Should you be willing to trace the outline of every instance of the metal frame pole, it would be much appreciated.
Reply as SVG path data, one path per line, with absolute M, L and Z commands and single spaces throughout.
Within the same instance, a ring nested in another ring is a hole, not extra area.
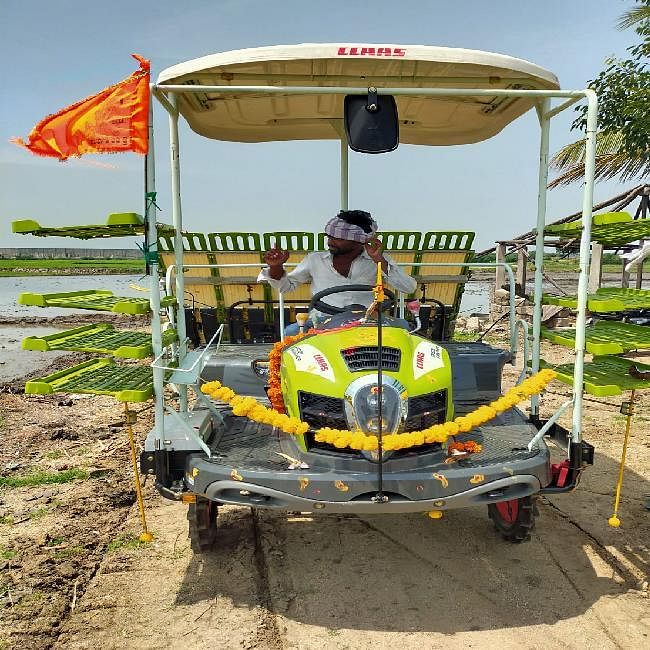
M 157 249 L 157 238 L 155 193 L 155 157 L 152 96 L 150 97 L 148 135 L 148 151 L 145 161 L 145 202 L 144 211 L 148 245 Z M 150 275 L 150 306 L 152 313 L 151 321 L 153 358 L 162 354 L 162 332 L 160 314 L 160 301 L 159 266 L 157 256 L 149 263 Z M 153 368 L 154 397 L 155 401 L 154 422 L 154 429 L 157 440 L 162 441 L 164 437 L 164 371 Z M 149 253 L 148 249 L 145 253 Z
M 539 371 L 540 363 L 543 274 L 544 250 L 544 232 L 546 216 L 546 196 L 548 180 L 548 169 L 550 118 L 547 114 L 550 107 L 550 98 L 544 98 L 540 103 L 538 114 L 541 128 L 539 158 L 538 193 L 537 225 L 536 236 L 533 327 L 532 364 L 533 375 Z M 533 395 L 531 399 L 531 416 L 537 417 L 539 413 L 539 395 Z
M 340 143 L 340 195 L 340 210 L 347 210 L 349 205 L 349 153 L 347 141 L 345 137 L 342 137 Z
M 562 415 L 567 408 L 573 404 L 573 399 L 564 402 L 549 419 L 539 430 L 531 440 L 527 446 L 527 450 L 532 450 L 536 443 L 546 434 Z
M 176 325 L 179 339 L 178 352 L 179 366 L 187 353 L 187 342 L 184 303 L 183 245 L 182 230 L 182 214 L 180 192 L 180 169 L 178 119 L 179 115 L 177 106 L 178 100 L 176 94 L 171 94 L 170 103 L 173 110 L 169 116 L 170 148 L 172 204 L 172 210 L 173 224 L 175 229 L 174 242 L 176 268 L 180 271 L 176 273 L 177 321 Z M 188 407 L 187 386 L 179 386 L 180 412 L 186 412 Z
M 519 376 L 516 383 L 517 385 L 527 377 L 528 372 L 528 368 L 527 366 L 529 357 L 530 335 L 530 329 L 527 321 L 523 319 L 518 319 L 515 324 L 516 331 L 518 336 L 520 329 L 523 335 L 523 358 L 522 371 Z M 519 339 L 517 336 L 517 349 L 518 347 Z
M 280 341 L 284 341 L 285 336 L 284 331 L 285 327 L 284 308 L 284 296 L 282 292 L 279 292 L 279 300 L 278 304 L 279 312 Z
M 594 91 L 588 89 L 584 91 L 588 104 L 585 149 L 585 175 L 582 212 L 582 233 L 580 245 L 580 271 L 578 283 L 574 373 L 573 394 L 574 403 L 572 425 L 572 442 L 580 442 L 582 435 L 582 417 L 586 314 L 588 290 L 591 234 L 594 179 L 595 167 L 598 100 Z
M 367 94 L 368 87 L 308 86 L 276 86 L 260 85 L 240 86 L 194 85 L 160 84 L 154 88 L 167 93 L 214 93 L 235 94 L 264 93 L 270 95 L 297 94 L 303 95 L 318 94 L 328 95 Z M 379 87 L 375 89 L 379 95 L 414 96 L 425 96 L 494 97 L 529 97 L 552 98 L 583 98 L 589 90 L 570 91 L 556 90 L 543 90 L 464 88 L 427 88 Z M 568 108 L 568 103 L 561 105 L 561 110 Z

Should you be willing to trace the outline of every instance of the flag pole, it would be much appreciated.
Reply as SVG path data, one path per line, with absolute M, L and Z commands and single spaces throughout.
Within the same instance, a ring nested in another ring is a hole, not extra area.
M 149 102 L 148 125 L 148 151 L 145 157 L 145 169 L 144 224 L 146 233 L 144 254 L 147 262 L 150 281 L 150 295 L 152 346 L 154 359 L 159 357 L 162 353 L 162 330 L 160 316 L 160 305 L 159 262 L 157 250 L 156 203 L 154 128 L 153 123 L 153 101 L 150 93 Z M 154 366 L 153 370 L 154 399 L 155 401 L 154 424 L 155 435 L 161 449 L 164 438 L 164 369 Z
M 377 262 L 377 276 L 375 290 L 374 289 L 377 312 L 377 340 L 378 344 L 377 377 L 377 396 L 378 400 L 377 419 L 378 459 L 378 490 L 373 500 L 378 503 L 383 503 L 389 500 L 383 493 L 383 385 L 383 370 L 382 305 L 385 298 L 384 292 L 382 270 L 381 262 Z

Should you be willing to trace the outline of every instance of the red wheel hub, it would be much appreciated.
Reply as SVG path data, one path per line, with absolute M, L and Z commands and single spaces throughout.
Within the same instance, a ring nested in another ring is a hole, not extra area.
M 514 523 L 517 519 L 519 511 L 519 499 L 514 499 L 509 501 L 497 502 L 495 506 L 500 516 L 505 523 Z

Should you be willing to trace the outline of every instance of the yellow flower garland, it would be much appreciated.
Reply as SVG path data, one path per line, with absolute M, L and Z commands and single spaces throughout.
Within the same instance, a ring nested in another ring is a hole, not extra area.
M 252 397 L 239 396 L 231 389 L 222 385 L 219 381 L 212 381 L 204 384 L 201 388 L 202 392 L 217 400 L 230 404 L 234 415 L 247 417 L 252 420 L 279 428 L 286 433 L 295 434 L 303 434 L 309 430 L 310 425 L 296 418 L 291 417 L 264 406 Z
M 457 417 L 452 421 L 434 425 L 423 430 L 398 434 L 388 434 L 382 437 L 382 446 L 385 451 L 403 449 L 436 442 L 444 443 L 449 437 L 461 433 L 466 433 L 496 417 L 530 396 L 540 393 L 556 375 L 555 370 L 543 369 L 488 405 L 483 405 L 466 415 Z M 311 426 L 297 418 L 291 417 L 264 406 L 251 397 L 238 396 L 232 389 L 224 386 L 218 381 L 212 381 L 204 384 L 200 389 L 214 399 L 230 404 L 234 415 L 247 417 L 251 420 L 276 427 L 289 434 L 305 434 Z M 316 430 L 315 441 L 333 445 L 338 448 L 351 448 L 357 450 L 373 451 L 378 449 L 378 437 L 359 431 L 351 431 L 326 428 Z

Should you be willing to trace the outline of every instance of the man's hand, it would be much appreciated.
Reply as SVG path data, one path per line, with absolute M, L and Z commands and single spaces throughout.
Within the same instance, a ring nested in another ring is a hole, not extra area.
M 264 261 L 271 267 L 275 267 L 282 266 L 289 258 L 289 252 L 278 248 L 276 245 L 264 254 Z
M 382 250 L 382 245 L 378 238 L 374 237 L 366 242 L 365 249 L 370 258 L 376 263 L 384 263 L 385 261 Z
M 264 261 L 268 264 L 270 276 L 274 279 L 277 280 L 281 279 L 284 274 L 283 264 L 289 259 L 289 252 L 278 248 L 275 244 L 273 247 L 264 254 Z

